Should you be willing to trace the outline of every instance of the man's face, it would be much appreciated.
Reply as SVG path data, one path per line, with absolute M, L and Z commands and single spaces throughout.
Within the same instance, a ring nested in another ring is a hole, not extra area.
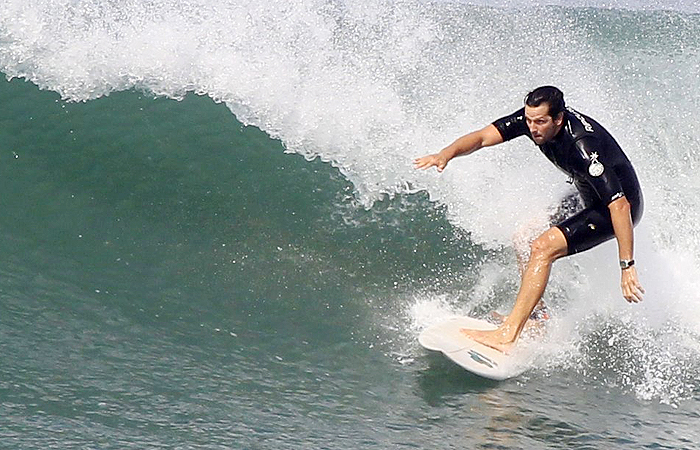
M 563 113 L 559 114 L 555 120 L 549 114 L 549 104 L 543 103 L 535 107 L 525 105 L 525 119 L 534 142 L 538 145 L 543 144 L 553 139 L 559 131 L 563 122 Z

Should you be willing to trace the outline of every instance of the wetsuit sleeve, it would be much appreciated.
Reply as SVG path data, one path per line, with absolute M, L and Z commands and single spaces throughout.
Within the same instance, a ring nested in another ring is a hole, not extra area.
M 517 137 L 528 134 L 529 130 L 525 121 L 524 108 L 522 108 L 510 115 L 501 118 L 493 122 L 493 124 L 498 130 L 504 141 L 508 141 Z
M 577 141 L 575 145 L 579 150 L 582 157 L 580 162 L 577 166 L 577 170 L 583 179 L 592 187 L 603 204 L 608 205 L 613 201 L 625 195 L 618 175 L 613 164 L 599 149 L 598 140 L 592 137 L 586 137 Z

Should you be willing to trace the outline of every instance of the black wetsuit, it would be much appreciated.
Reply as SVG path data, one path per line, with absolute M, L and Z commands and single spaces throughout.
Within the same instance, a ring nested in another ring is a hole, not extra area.
M 600 124 L 570 108 L 564 111 L 564 121 L 560 132 L 550 141 L 538 146 L 544 155 L 556 166 L 568 175 L 582 197 L 585 206 L 583 210 L 555 224 L 564 234 L 567 240 L 568 254 L 572 254 L 586 250 L 614 237 L 614 233 L 608 204 L 622 196 L 626 197 L 631 206 L 631 214 L 634 225 L 640 220 L 643 210 L 643 199 L 641 189 L 635 172 L 630 162 L 616 141 Z M 525 120 L 524 108 L 493 123 L 505 141 L 524 135 L 532 138 Z

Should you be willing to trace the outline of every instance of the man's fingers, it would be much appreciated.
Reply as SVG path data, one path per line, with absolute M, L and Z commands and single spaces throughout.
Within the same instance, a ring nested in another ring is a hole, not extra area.
M 645 291 L 638 280 L 636 271 L 634 267 L 630 268 L 630 269 L 623 271 L 621 285 L 623 296 L 629 303 L 637 303 L 642 302 Z
M 425 169 L 435 165 L 435 161 L 430 158 L 426 157 L 422 157 L 424 158 L 419 158 L 414 160 L 414 164 L 416 169 Z
M 442 172 L 446 166 L 446 162 L 441 160 L 441 159 L 434 155 L 431 155 L 419 158 L 414 160 L 414 165 L 415 169 L 426 169 L 430 168 L 434 166 L 437 168 L 438 172 Z
M 641 285 L 634 285 L 630 286 L 623 287 L 623 295 L 629 303 L 637 303 L 642 302 L 643 298 L 642 294 L 645 292 Z

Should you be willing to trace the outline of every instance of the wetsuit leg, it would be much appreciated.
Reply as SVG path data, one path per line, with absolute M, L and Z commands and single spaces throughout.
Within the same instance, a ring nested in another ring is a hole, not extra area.
M 568 255 L 579 253 L 594 247 L 614 237 L 615 236 L 610 215 L 609 209 L 603 205 L 599 207 L 588 207 L 571 217 L 563 221 L 556 225 L 563 233 L 566 237 L 568 250 Z
M 583 189 L 579 189 L 586 207 L 572 216 L 555 224 L 566 237 L 569 255 L 585 251 L 615 237 L 609 208 L 586 197 L 587 191 Z M 631 205 L 631 216 L 634 227 L 638 224 L 643 212 L 643 202 L 640 190 L 630 190 L 632 195 L 625 195 Z

